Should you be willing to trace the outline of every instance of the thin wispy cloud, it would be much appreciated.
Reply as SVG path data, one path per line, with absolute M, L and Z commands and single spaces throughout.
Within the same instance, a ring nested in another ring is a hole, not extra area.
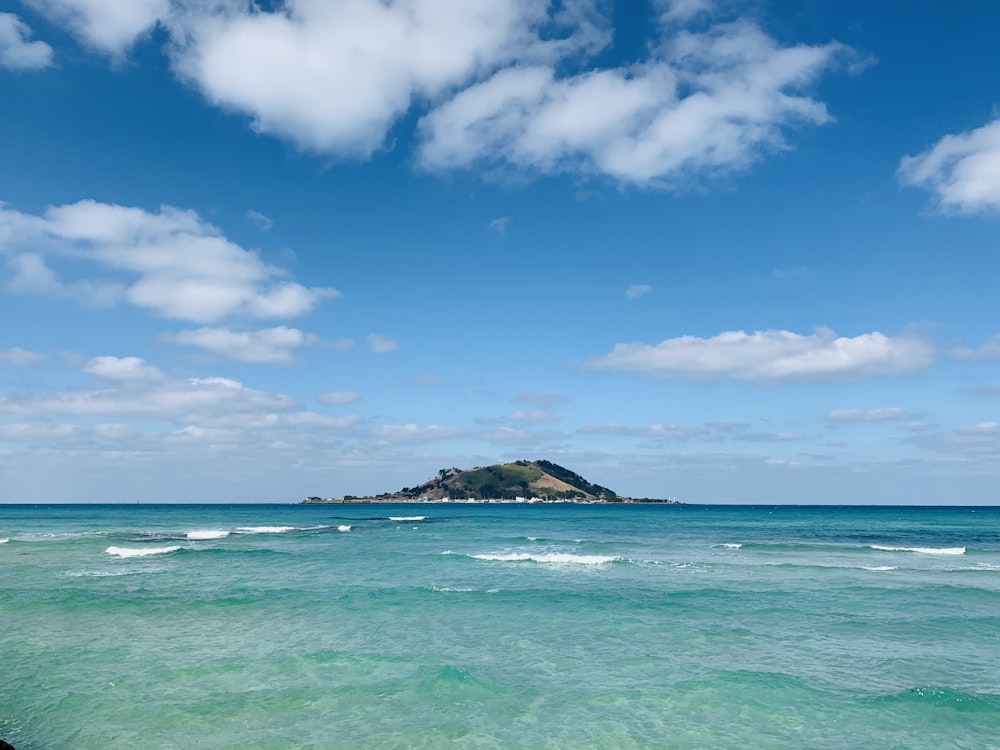
M 353 391 L 337 391 L 324 393 L 319 395 L 316 400 L 322 404 L 331 405 L 342 405 L 357 402 L 360 398 L 360 394 Z
M 626 298 L 633 300 L 652 292 L 652 288 L 650 285 L 642 284 L 636 284 L 628 287 L 625 292 Z
M 247 212 L 247 218 L 257 227 L 264 231 L 270 230 L 274 225 L 273 219 L 258 211 L 252 209 Z
M 0 365 L 16 367 L 24 367 L 40 363 L 46 359 L 45 355 L 18 347 L 13 347 L 4 350 L 0 350 Z
M 914 416 L 911 412 L 897 407 L 885 407 L 887 408 L 864 409 L 840 409 L 828 411 L 824 418 L 827 422 L 848 424 L 853 423 L 876 422 L 893 421 L 909 419 Z
M 399 350 L 399 344 L 396 339 L 388 336 L 373 333 L 368 335 L 366 339 L 369 350 L 374 353 L 391 353 Z
M 501 235 L 505 234 L 512 220 L 511 216 L 502 216 L 504 217 L 499 217 L 492 220 L 489 225 L 492 230 Z

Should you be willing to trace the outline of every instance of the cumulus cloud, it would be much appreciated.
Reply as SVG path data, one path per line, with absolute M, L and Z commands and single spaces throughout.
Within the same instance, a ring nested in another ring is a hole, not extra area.
M 174 15 L 168 24 L 174 42 L 171 54 L 175 70 L 215 104 L 249 115 L 256 130 L 284 137 L 311 151 L 367 157 L 380 146 L 393 122 L 409 109 L 415 98 L 432 98 L 482 71 L 543 46 L 534 28 L 549 19 L 545 4 L 514 0 L 490 0 L 472 3 L 462 0 L 357 0 L 347 3 L 330 3 L 323 0 L 298 0 L 268 12 L 253 6 L 232 4 L 221 13 L 209 5 L 190 5 Z
M 595 68 L 595 56 L 607 48 L 615 32 L 605 3 L 595 0 L 543 3 L 520 0 L 357 0 L 346 2 L 299 0 L 261 4 L 230 0 L 137 0 L 117 3 L 106 0 L 30 0 L 39 11 L 67 27 L 90 47 L 118 57 L 158 24 L 165 31 L 173 72 L 215 105 L 248 116 L 255 131 L 281 137 L 308 151 L 366 159 L 385 144 L 388 131 L 403 117 L 421 113 L 419 163 L 431 170 L 488 166 L 543 173 L 574 172 L 603 175 L 630 184 L 679 184 L 695 175 L 744 169 L 767 152 L 786 148 L 789 128 L 830 122 L 826 107 L 807 93 L 814 82 L 841 59 L 846 48 L 839 44 L 783 46 L 749 20 L 704 26 L 715 4 L 706 0 L 658 0 L 658 35 L 642 58 L 617 67 Z M 699 23 L 698 34 L 684 26 Z
M 171 9 L 170 0 L 25 0 L 29 5 L 52 20 L 68 27 L 87 46 L 117 58 L 122 57 L 138 38 L 148 33 L 158 21 L 165 18 Z
M 370 334 L 367 338 L 367 343 L 370 351 L 374 353 L 389 353 L 397 351 L 399 347 L 398 341 L 394 338 L 378 334 Z
M 317 335 L 285 326 L 271 328 L 249 331 L 235 331 L 225 328 L 214 328 L 206 327 L 174 333 L 164 334 L 163 338 L 174 343 L 196 347 L 238 362 L 252 363 L 295 364 L 295 352 L 300 349 L 318 343 L 320 339 Z
M 21 213 L 0 203 L 0 255 L 7 255 L 12 273 L 7 285 L 15 290 L 68 297 L 96 304 L 114 304 L 120 297 L 167 318 L 208 323 L 230 316 L 257 318 L 290 318 L 310 312 L 321 300 L 339 295 L 335 289 L 307 287 L 287 279 L 285 270 L 264 263 L 257 254 L 230 241 L 215 227 L 201 219 L 195 212 L 164 206 L 154 213 L 143 209 L 85 200 L 72 204 L 51 207 L 39 216 Z M 116 277 L 64 283 L 48 263 L 62 260 L 91 264 L 99 272 Z
M 110 381 L 123 381 L 127 382 L 159 380 L 165 376 L 157 367 L 148 364 L 139 357 L 128 357 L 100 356 L 90 359 L 85 366 L 84 371 Z
M 630 184 L 677 184 L 700 172 L 714 173 L 744 169 L 769 150 L 786 148 L 784 130 L 792 125 L 828 123 L 832 119 L 822 103 L 801 92 L 836 62 L 845 48 L 835 45 L 782 47 L 749 21 L 716 25 L 705 33 L 677 32 L 655 47 L 652 59 L 619 68 L 594 70 L 560 77 L 554 65 L 523 64 L 507 67 L 462 91 L 424 117 L 420 126 L 425 142 L 420 156 L 423 167 L 433 170 L 463 168 L 481 164 L 548 173 L 575 171 L 605 175 Z
M 958 359 L 967 360 L 977 360 L 996 359 L 1000 358 L 1000 333 L 992 337 L 980 346 L 975 348 L 961 347 L 957 348 L 952 351 L 952 355 Z
M 51 66 L 53 61 L 53 49 L 43 41 L 29 41 L 32 31 L 17 15 L 10 13 L 0 13 L 0 67 L 15 70 L 38 70 Z
M 1000 118 L 971 131 L 945 136 L 929 149 L 919 154 L 903 158 L 899 166 L 898 177 L 902 185 L 927 189 L 936 195 L 938 205 L 942 210 L 965 214 L 977 214 L 1000 209 Z
M 759 331 L 749 334 L 743 331 L 728 331 L 709 338 L 683 336 L 666 340 L 654 345 L 638 342 L 617 344 L 609 354 L 593 358 L 585 363 L 589 368 L 633 372 L 663 378 L 688 378 L 701 379 L 722 378 L 763 383 L 799 381 L 819 382 L 860 378 L 913 371 L 930 365 L 934 352 L 930 344 L 918 337 L 905 334 L 893 337 L 876 332 L 850 337 L 839 337 L 831 329 L 821 328 L 808 336 L 782 330 Z
M 27 366 L 39 363 L 45 360 L 45 356 L 39 353 L 30 351 L 19 347 L 13 347 L 5 350 L 0 350 L 0 365 L 19 367 Z
M 625 292 L 625 296 L 629 299 L 635 299 L 651 292 L 653 287 L 645 284 L 639 284 L 637 285 L 633 285 L 628 287 Z
M 331 392 L 320 394 L 317 398 L 318 402 L 328 405 L 341 405 L 356 402 L 361 398 L 359 393 L 351 391 L 342 391 L 340 392 Z
M 886 408 L 864 409 L 841 409 L 829 411 L 824 417 L 826 421 L 834 423 L 856 423 L 890 421 L 908 419 L 913 416 L 912 412 L 896 407 L 888 407 Z

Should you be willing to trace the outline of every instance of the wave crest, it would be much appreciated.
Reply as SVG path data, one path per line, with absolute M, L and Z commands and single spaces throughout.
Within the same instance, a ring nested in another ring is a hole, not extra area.
M 931 555 L 964 555 L 966 551 L 966 547 L 933 548 L 931 547 L 900 547 L 880 545 L 870 545 L 871 549 L 879 551 L 896 552 L 908 552 Z
M 200 541 L 224 538 L 230 535 L 230 531 L 220 530 L 194 530 L 186 533 L 185 538 L 191 541 Z
M 129 548 L 110 546 L 104 551 L 108 554 L 123 558 L 142 557 L 161 554 L 166 554 L 174 552 L 181 548 L 177 545 L 161 547 Z

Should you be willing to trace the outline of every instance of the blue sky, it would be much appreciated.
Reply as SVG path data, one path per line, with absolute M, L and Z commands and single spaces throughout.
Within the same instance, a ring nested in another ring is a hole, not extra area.
M 1000 474 L 1000 304 L 997 299 L 1000 173 L 999 5 L 985 2 L 911 3 L 903 16 L 888 3 L 759 0 L 598 1 L 440 0 L 246 2 L 187 0 L 0 0 L 0 501 L 283 501 L 393 490 L 425 480 L 439 470 L 529 457 L 552 459 L 624 494 L 702 502 L 997 503 Z

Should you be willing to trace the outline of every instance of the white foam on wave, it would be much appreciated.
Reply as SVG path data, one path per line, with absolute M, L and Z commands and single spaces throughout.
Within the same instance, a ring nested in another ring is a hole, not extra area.
M 965 568 L 968 570 L 981 570 L 1000 571 L 1000 565 L 984 562 L 978 562 L 974 568 Z
M 66 573 L 67 577 L 77 578 L 78 577 L 93 577 L 97 578 L 110 577 L 116 577 L 130 575 L 145 574 L 153 572 L 161 572 L 163 568 L 158 568 L 154 570 L 144 569 L 121 570 L 113 571 L 78 571 Z
M 410 522 L 423 521 L 428 518 L 425 516 L 398 516 L 394 517 L 389 517 L 388 520 L 396 522 Z
M 863 566 L 864 570 L 875 572 L 884 572 L 897 570 L 899 566 Z
M 180 549 L 180 546 L 172 545 L 173 546 L 157 547 L 129 548 L 110 546 L 105 550 L 107 554 L 123 558 L 142 557 L 153 555 L 172 553 Z
M 273 534 L 286 533 L 295 530 L 295 527 L 287 526 L 253 526 L 251 527 L 238 527 L 237 532 L 245 534 Z
M 230 535 L 230 531 L 220 530 L 194 530 L 186 533 L 186 539 L 193 541 L 200 541 L 224 538 Z
M 353 526 L 347 525 L 338 525 L 338 531 L 343 532 L 347 532 L 351 531 L 352 527 Z
M 3 538 L 5 539 L 0 539 L 0 544 L 4 544 L 9 542 L 10 540 L 7 538 Z
M 926 547 L 899 547 L 879 545 L 870 545 L 870 548 L 878 551 L 899 552 L 908 552 L 931 555 L 964 555 L 966 551 L 965 547 L 936 548 Z
M 742 548 L 742 543 L 724 543 L 720 544 L 714 546 L 722 549 L 727 549 L 736 550 Z
M 503 554 L 484 554 L 470 555 L 471 558 L 487 561 L 514 562 L 532 562 L 550 564 L 567 564 L 594 565 L 610 563 L 622 559 L 614 556 L 594 555 L 579 555 L 567 553 L 547 553 L 543 554 L 525 553 L 505 553 Z

